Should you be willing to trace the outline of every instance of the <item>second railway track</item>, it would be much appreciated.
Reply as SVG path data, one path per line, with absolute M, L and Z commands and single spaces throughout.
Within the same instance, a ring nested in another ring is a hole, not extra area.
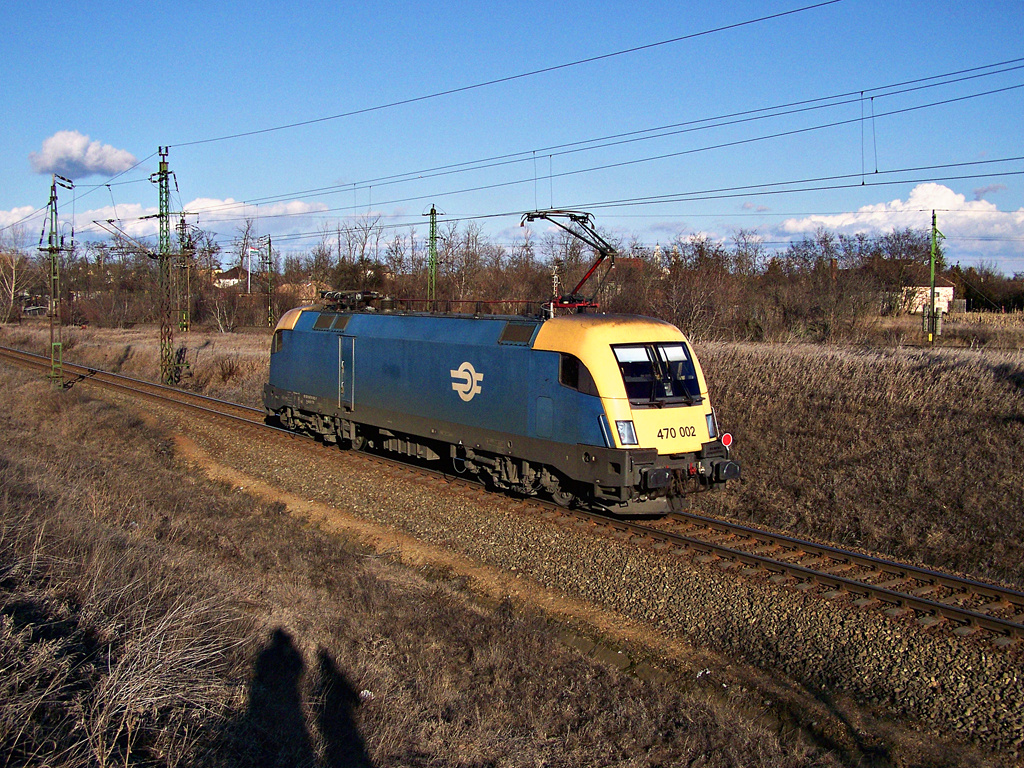
M 825 587 L 829 598 L 848 597 L 856 606 L 884 608 L 893 616 L 914 615 L 925 627 L 946 624 L 956 635 L 967 636 L 982 630 L 990 632 L 997 646 L 1009 646 L 1024 640 L 1024 593 L 1014 589 L 945 572 L 818 543 L 689 512 L 681 512 L 649 525 L 631 521 L 594 516 L 589 519 L 594 525 L 608 528 L 611 534 L 649 540 L 657 546 L 704 557 L 707 563 L 715 562 L 749 576 L 765 572 L 781 582 L 790 581 L 799 588 Z

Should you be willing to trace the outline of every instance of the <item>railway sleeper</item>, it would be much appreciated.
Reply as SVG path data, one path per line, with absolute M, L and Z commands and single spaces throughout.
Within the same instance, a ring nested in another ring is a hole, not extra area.
M 857 564 L 849 562 L 834 562 L 833 564 L 821 569 L 823 572 L 835 575 L 841 575 L 859 568 Z
M 909 576 L 902 576 L 894 578 L 873 585 L 882 589 L 896 589 L 905 585 L 911 580 Z
M 1007 601 L 1001 600 L 996 600 L 996 601 L 981 605 L 973 609 L 976 613 L 987 615 L 993 613 L 1013 608 L 1012 604 Z
M 797 562 L 800 566 L 807 568 L 817 568 L 821 565 L 832 561 L 829 559 L 831 558 L 815 555 L 799 559 Z

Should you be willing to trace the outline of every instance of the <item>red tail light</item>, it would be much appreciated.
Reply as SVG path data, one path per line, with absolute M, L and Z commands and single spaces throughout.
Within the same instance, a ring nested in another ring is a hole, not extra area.
M 733 443 L 733 436 L 729 433 L 724 433 L 721 437 L 721 442 L 726 448 L 730 448 Z

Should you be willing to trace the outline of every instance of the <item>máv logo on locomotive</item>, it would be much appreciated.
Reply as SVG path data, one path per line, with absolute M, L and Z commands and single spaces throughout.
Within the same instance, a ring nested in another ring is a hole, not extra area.
M 470 362 L 466 361 L 457 369 L 449 371 L 453 380 L 452 385 L 452 389 L 457 392 L 461 399 L 466 402 L 471 401 L 475 396 L 481 392 L 481 384 L 484 374 L 476 372 L 474 368 Z

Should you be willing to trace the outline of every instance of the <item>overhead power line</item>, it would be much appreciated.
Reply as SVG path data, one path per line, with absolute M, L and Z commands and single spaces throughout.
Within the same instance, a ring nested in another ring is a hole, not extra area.
M 310 119 L 272 127 L 234 133 L 220 136 L 176 143 L 169 146 L 182 147 L 218 142 L 291 129 L 388 109 L 488 87 L 618 57 L 769 21 L 835 4 L 842 0 L 825 0 L 820 2 L 793 9 L 746 20 L 639 46 L 599 55 L 468 85 L 345 112 L 333 115 Z
M 860 173 L 790 180 L 731 187 L 715 188 L 663 195 L 572 203 L 570 207 L 582 209 L 605 209 L 693 202 L 751 196 L 772 196 L 797 192 L 838 190 L 865 186 L 876 187 L 913 183 L 914 184 L 996 176 L 1024 175 L 1024 170 L 1007 172 L 952 175 L 935 175 L 887 180 L 878 179 L 862 184 Z M 911 167 L 878 172 L 877 177 L 980 166 L 1024 160 L 1024 156 L 951 164 Z M 520 217 L 525 211 L 506 211 L 489 214 L 454 215 L 439 219 L 439 223 L 446 223 Z M 324 236 L 322 230 L 277 235 L 281 242 L 307 239 Z M 381 229 L 404 229 L 410 227 L 411 221 L 376 225 Z M 963 211 L 978 214 L 991 213 L 1018 214 L 1013 211 Z M 898 215 L 908 211 L 878 211 L 873 215 Z M 311 212 L 308 216 L 321 216 L 332 211 Z M 288 215 L 267 215 L 263 218 L 284 218 Z M 805 213 L 788 215 L 822 215 L 826 214 Z M 857 214 L 857 211 L 842 211 L 841 213 Z M 223 244 L 231 241 L 217 241 Z
M 882 177 L 894 175 L 1024 161 L 1024 155 L 978 161 L 911 167 L 878 171 L 870 175 L 871 181 L 866 181 L 863 173 L 853 173 L 701 190 L 685 192 L 573 204 L 574 208 L 602 208 L 700 201 L 749 196 L 767 196 L 812 191 L 825 191 L 863 187 L 893 186 L 898 184 L 936 182 L 976 178 L 986 178 L 1013 175 L 1024 175 L 1024 171 L 1002 171 L 994 173 L 978 173 L 922 177 L 912 179 L 878 180 Z M 436 197 L 488 190 L 532 182 L 533 178 L 527 178 L 463 189 L 446 193 L 435 193 L 381 201 L 378 205 L 391 205 L 428 200 Z M 299 213 L 261 214 L 262 219 L 308 218 L 357 211 L 363 206 L 343 206 Z M 521 215 L 522 211 L 462 217 L 453 220 L 476 220 Z M 230 223 L 243 218 L 217 218 L 218 223 Z M 586 170 L 559 174 L 582 173 Z
M 37 216 L 47 210 L 49 206 L 49 203 L 37 209 L 18 220 L 2 227 L 0 227 L 0 232 L 3 232 L 9 229 L 11 229 Z
M 861 101 L 861 94 L 876 93 L 878 98 L 947 85 L 994 74 L 1000 74 L 1024 68 L 1024 58 L 859 91 L 850 92 L 679 123 L 496 156 L 347 183 L 266 196 L 212 206 L 201 211 L 207 213 L 281 201 L 352 192 L 370 187 L 410 182 L 531 161 L 537 155 L 560 156 L 685 133 L 705 130 L 845 105 Z M 762 135 L 727 143 L 605 165 L 552 174 L 550 179 L 673 157 L 861 122 L 862 116 L 772 134 Z M 874 114 L 872 120 L 1023 88 L 1024 83 L 982 92 Z M 979 74 L 978 70 L 1005 66 L 1014 65 Z M 905 87 L 939 79 L 943 82 Z
M 562 178 L 690 155 L 713 150 L 733 147 L 858 123 L 862 118 L 851 118 L 842 120 L 711 145 L 667 153 L 566 171 L 550 175 L 551 178 Z M 394 199 L 378 202 L 378 206 L 419 201 L 426 199 L 490 190 L 536 182 L 535 176 L 508 181 L 493 183 L 443 192 L 433 192 L 428 194 Z M 927 103 L 876 114 L 876 119 L 959 102 L 971 99 L 1024 88 L 1024 83 L 979 93 Z M 357 210 L 360 206 L 342 206 L 323 210 L 318 213 L 338 211 Z M 228 210 L 232 207 L 244 207 L 244 203 L 206 209 L 199 212 L 211 212 L 217 210 Z M 290 216 L 307 216 L 310 212 L 269 215 L 270 218 L 282 218 Z M 864 178 L 864 173 L 850 175 Z M 219 221 L 233 221 L 229 218 Z
M 369 186 L 411 181 L 526 161 L 537 153 L 567 154 L 660 137 L 850 104 L 868 97 L 879 98 L 956 83 L 1024 68 L 1023 57 L 860 90 L 853 91 L 660 126 L 468 161 L 348 183 L 273 195 L 208 207 L 200 212 L 208 213 L 285 200 L 351 191 Z M 104 183 L 82 186 L 87 192 L 75 198 L 80 199 L 98 188 L 140 183 L 149 179 L 114 181 L 156 155 L 152 153 Z M 687 150 L 683 152 L 625 161 L 627 165 L 744 143 L 775 138 L 786 134 L 773 134 L 746 139 L 735 143 Z M 873 115 L 872 119 L 1023 87 L 1017 84 L 1010 87 Z M 424 197 L 457 194 L 537 181 L 533 178 L 441 193 L 433 193 Z M 799 129 L 794 132 L 815 130 L 858 122 L 864 117 Z M 605 169 L 614 165 L 573 170 L 551 176 L 559 177 Z M 41 208 L 0 230 L 2 231 L 37 216 L 45 208 Z M 327 211 L 349 210 L 347 208 L 334 208 Z M 303 216 L 312 213 L 298 213 L 292 215 Z M 406 200 L 384 202 L 379 205 Z
M 801 191 L 824 191 L 849 188 L 883 186 L 897 184 L 920 183 L 999 176 L 1011 176 L 1024 175 L 1024 170 L 960 175 L 947 175 L 923 178 L 864 181 L 861 173 L 844 174 L 764 184 L 747 185 L 680 193 L 637 197 L 578 204 L 585 208 L 593 208 L 619 206 L 649 205 L 676 202 L 691 202 L 745 196 L 762 196 L 791 193 Z M 1024 155 L 991 160 L 913 167 L 878 172 L 872 176 L 879 177 L 895 174 L 914 173 L 1018 161 L 1024 160 Z M 771 189 L 774 187 L 787 187 L 782 189 Z
M 176 143 L 167 146 L 180 147 L 191 146 L 280 131 L 344 118 L 438 98 L 570 68 L 622 56 L 769 21 L 835 4 L 843 0 L 825 0 L 819 2 L 780 12 L 717 27 L 664 40 L 528 71 L 482 82 L 341 113 L 273 127 L 235 133 L 221 136 Z M 85 186 L 86 192 L 75 196 L 75 201 L 85 197 L 102 187 L 112 187 L 114 180 L 133 170 L 157 155 L 153 152 L 127 169 L 112 176 L 102 183 Z M 19 220 L 0 228 L 2 232 L 38 215 L 45 210 L 44 206 Z M 119 183 L 137 183 L 132 181 Z

